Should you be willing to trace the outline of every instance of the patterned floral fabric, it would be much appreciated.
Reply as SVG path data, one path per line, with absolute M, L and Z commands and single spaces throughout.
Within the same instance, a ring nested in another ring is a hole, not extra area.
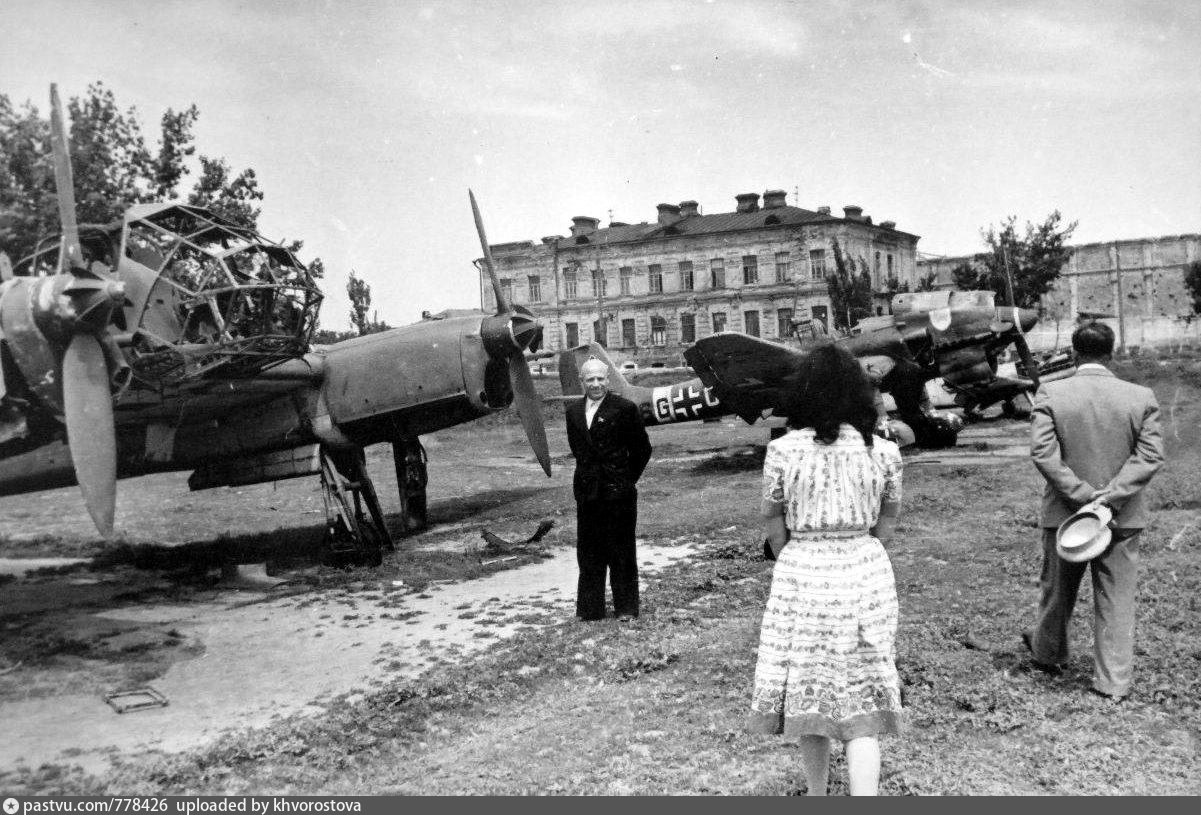
M 754 731 L 788 736 L 819 735 L 842 740 L 898 731 L 902 724 L 899 680 L 895 666 L 895 642 L 898 608 L 892 567 L 881 543 L 866 531 L 877 522 L 881 500 L 900 500 L 902 463 L 896 443 L 877 438 L 869 449 L 855 429 L 843 424 L 839 437 L 831 446 L 817 442 L 811 429 L 793 431 L 769 445 L 764 471 L 764 500 L 784 505 L 790 540 L 778 557 L 762 625 L 752 699 L 750 727 Z
M 764 466 L 763 500 L 786 505 L 786 525 L 792 532 L 846 530 L 866 531 L 877 522 L 882 499 L 899 502 L 901 498 L 902 461 L 898 446 L 892 441 L 876 438 L 871 448 L 866 447 L 861 435 L 852 426 L 844 424 L 836 441 L 828 446 L 817 442 L 813 428 L 793 431 L 769 443 Z

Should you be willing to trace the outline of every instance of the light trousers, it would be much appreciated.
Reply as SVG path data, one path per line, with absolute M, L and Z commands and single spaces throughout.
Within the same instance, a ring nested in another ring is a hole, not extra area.
M 1041 591 L 1037 625 L 1032 641 L 1033 658 L 1040 663 L 1056 665 L 1066 662 L 1069 656 L 1068 629 L 1082 579 L 1086 570 L 1091 570 L 1094 618 L 1094 663 L 1093 686 L 1097 691 L 1119 697 L 1129 693 L 1133 672 L 1135 615 L 1138 560 L 1136 546 L 1141 529 L 1113 530 L 1113 543 L 1092 561 L 1074 563 L 1063 560 L 1056 552 L 1056 528 L 1046 528 L 1043 532 L 1044 557 L 1040 581 Z

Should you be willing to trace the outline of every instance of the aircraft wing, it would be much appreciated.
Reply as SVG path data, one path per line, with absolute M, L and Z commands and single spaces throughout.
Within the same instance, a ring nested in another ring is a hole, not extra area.
M 782 392 L 787 386 L 787 382 L 796 372 L 801 353 L 781 345 L 745 335 L 734 333 L 722 333 L 700 339 L 684 352 L 685 359 L 705 385 L 734 413 L 749 423 L 756 421 L 767 410 L 782 404 Z

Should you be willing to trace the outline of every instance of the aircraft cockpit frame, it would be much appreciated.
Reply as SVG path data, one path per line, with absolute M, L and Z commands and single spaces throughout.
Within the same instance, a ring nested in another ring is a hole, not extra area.
M 306 352 L 315 329 L 322 295 L 308 269 L 286 247 L 266 239 L 254 231 L 233 224 L 206 209 L 179 204 L 136 205 L 127 212 L 122 233 L 122 268 L 141 270 L 149 285 L 137 285 L 126 311 L 137 311 L 133 366 L 134 376 L 152 382 L 169 382 L 202 376 L 219 370 L 224 377 L 250 376 Z

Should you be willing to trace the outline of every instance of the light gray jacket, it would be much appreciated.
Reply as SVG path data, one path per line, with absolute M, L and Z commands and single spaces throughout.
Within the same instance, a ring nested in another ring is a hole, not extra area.
M 1084 368 L 1071 377 L 1042 385 L 1034 398 L 1031 428 L 1031 459 L 1047 482 L 1042 504 L 1042 527 L 1057 527 L 1079 507 L 1089 502 L 1098 491 L 1106 491 L 1105 500 L 1114 510 L 1114 527 L 1141 530 L 1149 520 L 1143 489 L 1164 461 L 1163 444 L 1159 424 L 1159 406 L 1152 390 L 1123 380 L 1105 368 Z

